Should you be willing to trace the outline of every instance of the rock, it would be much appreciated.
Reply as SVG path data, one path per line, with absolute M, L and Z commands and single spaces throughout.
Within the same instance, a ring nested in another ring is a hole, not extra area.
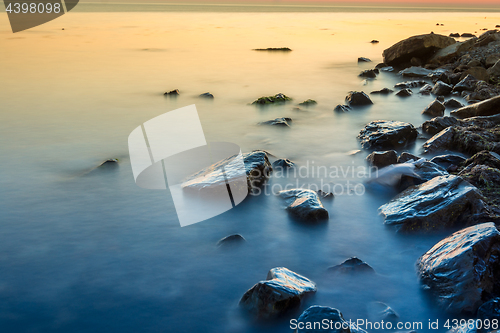
M 422 112 L 422 114 L 434 117 L 443 116 L 444 114 L 445 106 L 440 102 L 436 99 L 427 106 Z
M 344 319 L 342 313 L 338 310 L 334 308 L 322 306 L 314 305 L 305 310 L 299 317 L 297 320 L 294 333 L 355 333 L 356 329 L 351 329 L 351 324 Z M 328 328 L 318 327 L 316 323 L 328 323 Z M 293 330 L 294 326 L 292 320 L 289 325 Z
M 409 161 L 417 161 L 421 159 L 421 158 L 408 152 L 402 152 L 398 159 L 397 163 L 405 163 Z
M 461 36 L 460 35 L 459 33 L 450 33 L 449 37 L 453 37 L 457 38 Z
M 500 76 L 500 60 L 498 60 L 494 65 L 487 70 L 487 73 L 489 77 L 495 77 Z
M 388 149 L 401 148 L 415 141 L 418 135 L 418 132 L 412 124 L 396 121 L 392 121 L 376 120 L 378 121 L 373 121 L 366 125 L 360 132 L 358 136 L 362 146 L 365 149 Z
M 439 305 L 449 312 L 475 313 L 481 304 L 495 298 L 500 290 L 500 264 L 498 256 L 500 249 L 500 234 L 494 224 L 490 222 L 469 227 L 461 230 L 442 240 L 418 259 L 416 264 L 419 277 L 424 289 L 428 290 L 436 298 Z
M 497 33 L 499 32 L 495 30 L 491 30 L 484 33 L 480 36 L 475 44 L 476 48 L 477 47 L 485 46 L 492 42 L 494 42 L 500 40 L 500 33 Z
M 293 51 L 290 48 L 286 47 L 283 47 L 279 48 L 268 48 L 254 49 L 254 51 L 263 51 L 280 52 L 288 52 Z
M 397 96 L 402 97 L 408 97 L 412 95 L 412 91 L 409 89 L 403 89 L 396 93 Z
M 440 95 L 442 96 L 450 94 L 452 92 L 453 88 L 452 86 L 445 83 L 441 81 L 437 81 L 433 88 L 432 89 L 432 93 L 439 96 Z
M 478 59 L 474 59 L 470 61 L 467 65 L 469 67 L 481 67 L 482 65 L 481 61 L 477 60 Z
M 444 106 L 448 108 L 455 109 L 463 107 L 464 105 L 455 99 L 452 98 L 448 100 L 444 103 Z
M 391 307 L 386 304 L 382 302 L 371 302 L 368 307 L 369 311 L 369 316 L 372 321 L 397 322 L 399 318 L 399 316 Z
M 463 52 L 470 50 L 474 45 L 476 39 L 470 39 L 463 42 L 457 42 L 437 51 L 435 55 L 429 60 L 429 63 L 440 64 L 445 64 Z
M 326 199 L 329 200 L 334 199 L 334 194 L 331 192 L 325 192 L 321 190 L 318 190 L 317 192 L 318 196 L 322 199 Z
M 394 91 L 388 88 L 384 88 L 382 89 L 377 91 L 373 91 L 369 94 L 382 94 L 387 95 L 393 92 Z
M 399 74 L 405 77 L 426 77 L 433 71 L 424 68 L 422 67 L 413 66 L 408 68 L 407 68 L 399 72 Z
M 435 163 L 446 169 L 447 169 L 452 165 L 458 165 L 466 160 L 465 158 L 459 155 L 453 154 L 448 154 L 444 155 L 440 155 L 434 157 L 429 161 Z
M 307 100 L 306 100 L 298 104 L 298 105 L 305 106 L 310 106 L 315 105 L 318 103 L 315 100 L 309 99 Z
M 480 151 L 468 159 L 462 164 L 464 167 L 468 167 L 468 169 L 470 169 L 475 166 L 478 165 L 484 165 L 488 166 L 492 168 L 500 169 L 500 155 L 494 152 L 488 151 Z
M 466 91 L 474 91 L 477 85 L 478 80 L 473 76 L 469 74 L 458 83 L 455 85 L 453 91 L 459 92 Z
M 380 42 L 377 40 L 372 40 L 370 43 L 375 44 Z
M 389 72 L 393 72 L 394 70 L 395 69 L 391 66 L 387 66 L 387 67 L 380 68 L 380 71 Z
M 403 232 L 429 232 L 462 226 L 470 225 L 472 216 L 482 211 L 484 208 L 483 198 L 478 189 L 457 176 L 450 175 L 436 177 L 420 185 L 410 187 L 391 200 L 390 202 L 380 207 L 379 209 L 385 220 L 384 224 L 396 226 L 398 231 Z
M 327 268 L 329 272 L 334 272 L 343 274 L 366 273 L 375 273 L 375 270 L 365 262 L 361 260 L 356 257 L 353 257 L 346 260 L 342 263 L 338 265 Z
M 368 58 L 363 57 L 359 57 L 358 60 L 358 62 L 370 62 L 372 61 Z
M 273 96 L 263 97 L 259 98 L 253 102 L 252 103 L 252 104 L 263 105 L 276 104 L 280 104 L 288 102 L 293 100 L 291 98 L 281 93 L 279 93 Z
M 380 70 L 382 68 L 388 67 L 390 66 L 385 63 L 380 63 L 376 65 L 375 68 Z
M 467 118 L 477 116 L 488 116 L 493 115 L 500 114 L 500 95 L 495 97 L 491 98 L 475 104 L 465 106 L 456 110 L 451 111 L 451 115 L 458 118 Z
M 164 93 L 164 95 L 171 97 L 175 97 L 179 95 L 180 93 L 178 89 L 174 89 L 176 90 L 172 90 Z
M 100 168 L 107 168 L 114 167 L 118 166 L 119 160 L 115 158 L 111 158 L 104 161 L 97 167 Z
M 413 36 L 399 42 L 387 49 L 383 51 L 384 62 L 390 65 L 400 65 L 409 62 L 413 57 L 417 57 L 425 61 L 430 57 L 438 50 L 446 47 L 456 42 L 453 38 L 435 34 L 427 34 L 423 35 Z
M 447 116 L 443 116 L 445 117 L 437 117 L 430 120 L 425 121 L 422 125 L 422 131 L 430 135 L 434 135 L 440 132 L 444 129 L 451 126 L 455 125 L 459 123 L 459 120 L 453 117 Z
M 415 166 L 414 171 L 414 175 L 402 175 L 399 184 L 399 190 L 402 191 L 413 185 L 419 185 L 424 183 L 436 177 L 448 175 L 448 172 L 442 167 L 435 163 L 428 161 L 423 161 L 418 163 L 414 163 Z
M 287 117 L 279 117 L 281 118 L 276 118 L 276 119 L 258 123 L 258 125 L 272 125 L 277 126 L 290 127 L 290 123 L 292 122 L 292 119 Z
M 469 38 L 476 37 L 474 34 L 470 33 L 462 33 L 460 37 L 465 38 Z
M 280 168 L 285 169 L 294 167 L 296 165 L 291 160 L 287 159 L 279 159 L 272 163 L 273 169 Z
M 341 104 L 337 105 L 334 109 L 335 112 L 350 112 L 352 110 L 350 106 L 348 105 L 339 105 Z
M 485 150 L 491 151 L 496 153 L 500 153 L 500 125 L 490 129 L 485 129 L 473 126 L 469 127 L 456 128 L 453 139 L 453 148 L 464 153 L 473 154 Z
M 488 68 L 496 64 L 500 59 L 500 54 L 495 54 L 497 55 L 489 55 L 485 60 L 485 66 Z
M 239 234 L 234 234 L 225 237 L 218 241 L 216 245 L 218 246 L 216 247 L 225 247 L 223 248 L 236 246 L 246 242 L 245 238 Z
M 479 80 L 486 81 L 490 80 L 489 79 L 489 75 L 486 69 L 482 67 L 471 67 L 465 71 L 462 75 L 462 78 L 464 78 L 468 75 L 471 75 Z
M 366 70 L 362 71 L 359 75 L 361 77 L 372 78 L 376 78 L 376 76 L 378 71 L 378 69 L 376 73 L 375 70 L 371 69 L 372 70 Z
M 202 93 L 204 94 L 199 95 L 199 97 L 208 99 L 212 99 L 214 98 L 213 94 L 212 94 L 208 92 L 206 93 Z
M 397 155 L 396 151 L 392 150 L 388 150 L 390 151 L 375 151 L 368 155 L 366 159 L 372 166 L 375 166 L 379 168 L 382 168 L 389 165 L 397 163 L 398 156 Z
M 396 84 L 394 87 L 399 89 L 412 88 L 425 86 L 427 84 L 426 82 L 422 80 L 417 80 L 419 81 L 407 81 Z
M 279 192 L 280 196 L 285 199 L 288 205 L 286 209 L 294 216 L 304 221 L 309 221 L 314 222 L 320 220 L 324 220 L 329 218 L 328 211 L 324 207 L 319 198 L 316 192 L 306 189 L 291 189 L 289 190 L 284 190 Z
M 265 281 L 261 281 L 256 284 L 244 294 L 239 303 L 239 305 L 258 317 L 265 318 L 276 317 L 286 313 L 288 311 L 299 306 L 303 297 L 307 294 L 316 292 L 316 287 L 315 283 L 305 277 L 298 274 L 283 267 L 278 267 L 270 270 Z
M 480 306 L 477 312 L 477 318 L 483 322 L 484 324 L 486 319 L 489 319 L 491 324 L 491 320 L 495 319 L 499 321 L 500 321 L 500 298 L 497 297 L 486 302 Z
M 423 148 L 423 153 L 426 154 L 430 152 L 434 152 L 447 149 L 452 145 L 455 133 L 455 128 L 451 127 L 448 127 L 443 130 L 435 135 L 424 143 Z
M 425 85 L 421 88 L 420 87 L 419 93 L 425 95 L 426 95 L 430 94 L 433 88 L 431 85 L 427 84 Z
M 421 59 L 416 57 L 412 57 L 410 60 L 410 64 L 413 66 L 422 66 L 423 64 L 422 60 Z
M 368 105 L 373 104 L 373 103 L 369 97 L 363 92 L 352 91 L 350 92 L 349 92 L 345 99 L 347 104 L 351 106 L 357 106 Z
M 218 162 L 210 166 L 187 178 L 182 185 L 183 189 L 190 190 L 215 189 L 222 187 L 226 190 L 227 182 L 231 182 L 241 177 L 239 168 L 234 162 L 237 155 L 235 155 Z M 255 151 L 242 154 L 245 167 L 248 189 L 252 190 L 256 187 L 261 185 L 269 178 L 272 168 L 266 152 L 262 151 Z
M 436 100 L 442 103 L 444 103 L 445 99 L 444 100 L 444 96 L 438 96 L 437 95 Z
M 481 190 L 481 193 L 485 196 L 485 200 L 490 206 L 499 208 L 500 200 L 500 170 L 496 168 L 485 165 L 480 164 L 475 166 L 471 165 L 471 168 L 468 167 L 460 172 L 459 175 L 466 180 Z

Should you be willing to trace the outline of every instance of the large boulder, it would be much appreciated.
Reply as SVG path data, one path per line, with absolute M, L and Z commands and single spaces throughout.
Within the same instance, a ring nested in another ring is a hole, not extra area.
M 288 190 L 279 191 L 279 195 L 287 201 L 287 210 L 296 217 L 304 221 L 310 221 L 315 222 L 315 221 L 328 219 L 329 215 L 327 210 L 325 209 L 316 192 L 308 189 L 292 189 Z
M 398 231 L 405 232 L 430 232 L 460 226 L 466 226 L 472 224 L 472 216 L 483 211 L 484 207 L 483 197 L 477 188 L 464 180 L 460 177 L 452 175 L 445 175 L 436 177 L 420 185 L 410 187 L 391 200 L 390 202 L 380 207 L 379 209 L 385 220 L 384 224 L 396 226 Z
M 449 61 L 458 56 L 461 52 L 467 51 L 473 47 L 475 42 L 476 42 L 476 38 L 472 38 L 466 41 L 454 43 L 446 47 L 441 49 L 435 53 L 433 57 L 429 61 L 429 63 L 435 64 L 439 65 L 448 63 Z
M 485 201 L 489 204 L 494 206 L 499 207 L 500 201 L 500 169 L 486 165 L 478 164 L 480 165 L 472 165 L 460 172 L 460 176 L 479 188 L 485 197 Z
M 277 317 L 300 305 L 301 300 L 306 294 L 316 292 L 316 287 L 315 283 L 305 277 L 298 274 L 283 267 L 279 267 L 269 270 L 266 281 L 261 281 L 256 284 L 244 294 L 239 302 L 240 306 L 244 308 L 258 317 L 264 318 Z
M 368 105 L 373 104 L 373 103 L 369 97 L 363 92 L 352 91 L 350 92 L 349 92 L 345 99 L 346 103 L 351 106 L 357 106 Z
M 363 128 L 358 136 L 362 146 L 365 149 L 388 149 L 401 148 L 415 141 L 418 135 L 418 132 L 412 124 L 398 121 L 390 121 L 378 120 L 376 121 L 372 121 Z
M 413 36 L 399 42 L 387 49 L 383 51 L 383 55 L 384 63 L 391 65 L 401 65 L 409 62 L 414 57 L 426 60 L 434 55 L 435 52 L 448 46 L 456 43 L 455 39 L 445 36 L 437 34 L 426 34 L 424 35 Z
M 450 312 L 462 312 L 472 314 L 484 303 L 500 295 L 500 233 L 494 223 L 489 222 L 469 227 L 459 231 L 444 239 L 438 243 L 417 260 L 416 264 L 419 277 L 424 289 L 430 291 L 441 307 Z

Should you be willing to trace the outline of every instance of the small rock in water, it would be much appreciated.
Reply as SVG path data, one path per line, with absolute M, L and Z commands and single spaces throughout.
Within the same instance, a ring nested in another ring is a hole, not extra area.
M 396 84 L 394 87 L 399 89 L 412 88 L 421 87 L 426 85 L 428 83 L 422 80 L 418 80 L 416 81 L 407 81 Z
M 202 93 L 204 94 L 199 95 L 199 97 L 208 99 L 212 99 L 214 98 L 213 94 L 212 94 L 208 92 L 206 93 Z
M 325 192 L 322 190 L 318 190 L 317 192 L 318 196 L 322 199 L 328 199 L 326 200 L 332 199 L 334 198 L 334 194 L 331 192 Z
M 279 159 L 272 163 L 273 168 L 280 168 L 284 169 L 291 168 L 295 166 L 295 163 L 288 159 Z
M 403 89 L 396 93 L 397 96 L 402 97 L 408 97 L 412 95 L 412 91 L 409 89 Z
M 399 72 L 400 75 L 410 77 L 425 77 L 429 75 L 432 71 L 421 67 L 413 66 L 408 68 L 407 68 Z
M 455 99 L 452 98 L 446 101 L 445 101 L 444 105 L 445 107 L 455 109 L 463 107 L 464 105 Z
M 366 159 L 370 165 L 382 168 L 389 165 L 397 163 L 398 156 L 397 155 L 396 151 L 392 150 L 388 150 L 390 151 L 375 151 L 368 155 Z
M 270 270 L 267 276 L 267 280 L 258 282 L 242 296 L 239 305 L 258 317 L 265 318 L 277 317 L 284 314 L 290 310 L 299 306 L 303 297 L 307 294 L 316 292 L 317 289 L 315 283 L 305 277 L 298 274 L 284 267 L 278 267 Z
M 292 122 L 292 119 L 287 117 L 279 117 L 281 118 L 276 118 L 276 119 L 258 123 L 258 125 L 270 125 L 286 127 L 290 127 L 290 123 Z
M 474 91 L 477 85 L 478 81 L 476 78 L 469 74 L 465 77 L 458 83 L 455 85 L 453 91 L 457 92 L 468 91 Z
M 359 57 L 358 60 L 358 62 L 370 62 L 372 61 L 368 58 L 363 57 Z
M 386 304 L 382 302 L 371 302 L 368 307 L 369 312 L 371 320 L 376 321 L 394 322 L 398 320 L 399 316 L 391 307 Z
M 342 263 L 338 265 L 328 268 L 328 272 L 335 272 L 344 274 L 361 273 L 375 273 L 374 269 L 365 262 L 361 260 L 356 257 L 353 257 L 346 260 Z
M 328 211 L 324 207 L 319 198 L 316 192 L 308 189 L 292 189 L 288 190 L 279 191 L 280 196 L 285 199 L 288 205 L 286 209 L 293 215 L 301 220 L 314 222 L 320 220 L 327 220 L 329 217 Z
M 359 75 L 360 77 L 375 78 L 376 78 L 377 74 L 378 74 L 378 70 L 374 70 L 372 69 L 370 70 L 366 70 L 362 71 Z
M 389 67 L 390 66 L 385 63 L 380 63 L 376 65 L 375 68 L 380 70 L 380 69 L 385 67 Z
M 443 116 L 444 114 L 445 107 L 441 102 L 436 99 L 427 106 L 422 112 L 422 114 L 427 115 L 433 117 Z
M 437 81 L 431 91 L 434 95 L 442 96 L 443 95 L 447 95 L 451 93 L 453 89 L 453 87 L 441 81 Z
M 358 138 L 360 141 L 363 149 L 388 149 L 401 148 L 415 141 L 418 135 L 418 132 L 412 124 L 398 121 L 392 121 L 376 120 L 378 121 L 373 121 L 366 125 L 360 132 Z
M 350 106 L 348 105 L 339 105 L 341 104 L 337 105 L 334 109 L 335 112 L 343 113 L 346 112 L 350 112 L 352 110 Z
M 113 159 L 108 159 L 101 163 L 98 167 L 113 167 L 118 166 L 118 159 L 112 158 Z
M 421 159 L 421 157 L 414 155 L 408 152 L 402 152 L 398 159 L 397 163 L 405 163 L 411 161 L 417 161 Z
M 261 51 L 282 52 L 288 52 L 293 51 L 290 48 L 286 47 L 283 47 L 279 48 L 268 48 L 254 49 L 254 51 Z
M 449 37 L 450 36 L 451 37 L 455 37 L 456 38 L 460 37 L 460 34 L 458 33 L 450 33 Z
M 368 105 L 373 104 L 373 103 L 369 97 L 363 92 L 352 91 L 350 92 L 349 92 L 345 99 L 347 104 L 351 106 L 357 106 Z
M 307 106 L 305 107 L 315 105 L 318 103 L 316 101 L 311 99 L 308 99 L 304 101 L 298 104 L 298 105 L 303 106 Z
M 435 163 L 422 159 L 414 162 L 415 167 L 412 174 L 408 175 L 402 175 L 400 181 L 398 189 L 402 191 L 413 185 L 419 185 L 428 181 L 436 177 L 441 176 L 448 175 L 446 169 Z
M 395 69 L 391 66 L 386 66 L 388 67 L 384 67 L 380 68 L 380 71 L 389 72 L 395 71 L 393 70 Z
M 469 38 L 476 37 L 474 34 L 470 33 L 462 33 L 460 37 L 465 38 Z
M 241 245 L 241 244 L 246 242 L 245 238 L 239 234 L 234 234 L 225 237 L 218 241 L 216 245 L 218 247 L 227 247 Z
M 384 88 L 382 89 L 377 91 L 373 91 L 369 94 L 380 94 L 387 95 L 393 92 L 394 91 L 388 88 Z
M 426 95 L 430 94 L 433 88 L 431 85 L 427 84 L 425 85 L 424 86 L 420 88 L 419 93 L 425 95 Z
M 380 42 L 377 40 L 372 40 L 370 43 L 375 44 Z
M 292 100 L 291 98 L 281 93 L 279 93 L 273 96 L 263 97 L 259 98 L 253 102 L 252 103 L 252 104 L 263 105 L 276 104 L 280 104 L 285 103 Z
M 180 93 L 178 89 L 174 89 L 176 90 L 172 90 L 164 93 L 164 95 L 171 97 L 175 97 L 179 95 Z
M 453 154 L 447 154 L 445 155 L 441 155 L 433 157 L 430 161 L 439 165 L 446 169 L 447 169 L 452 165 L 458 165 L 466 160 L 465 158 L 459 155 Z

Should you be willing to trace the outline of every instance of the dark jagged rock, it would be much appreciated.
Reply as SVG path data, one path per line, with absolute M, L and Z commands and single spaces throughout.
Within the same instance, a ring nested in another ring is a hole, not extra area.
M 419 277 L 424 289 L 428 290 L 436 299 L 438 304 L 449 312 L 475 313 L 480 305 L 498 296 L 500 289 L 500 263 L 499 259 L 500 247 L 500 234 L 494 223 L 489 222 L 469 227 L 461 230 L 442 240 L 418 259 L 416 264 Z
M 500 298 L 498 297 L 496 298 L 490 300 L 490 301 L 486 302 L 480 306 L 477 312 L 477 318 L 483 322 L 484 324 L 486 319 L 490 320 L 491 324 L 491 320 L 495 319 L 499 321 L 500 323 Z
M 273 96 L 263 97 L 259 98 L 253 102 L 252 103 L 252 104 L 261 105 L 280 104 L 288 102 L 293 100 L 291 98 L 281 93 L 279 93 Z
M 478 189 L 458 176 L 450 175 L 436 177 L 420 185 L 410 187 L 391 200 L 390 202 L 380 207 L 379 209 L 385 220 L 384 224 L 396 226 L 398 231 L 405 232 L 429 232 L 462 226 L 466 226 L 472 224 L 471 218 L 475 214 L 482 212 L 484 208 L 483 198 Z
M 299 104 L 299 105 L 304 106 L 312 106 L 317 104 L 317 102 L 315 100 L 309 99 L 304 101 L 300 103 Z
M 409 62 L 413 57 L 417 57 L 421 59 L 426 60 L 434 54 L 438 50 L 446 47 L 456 42 L 453 38 L 436 34 L 426 34 L 424 35 L 413 36 L 399 42 L 387 49 L 383 51 L 384 62 L 390 65 L 401 65 Z
M 412 124 L 396 121 L 390 121 L 379 120 L 375 121 L 372 121 L 363 128 L 358 136 L 362 146 L 365 149 L 388 149 L 401 148 L 415 141 L 418 135 L 418 132 Z
M 217 242 L 216 246 L 222 248 L 230 247 L 240 245 L 246 242 L 245 238 L 239 234 L 235 234 L 224 237 Z
M 385 63 L 380 63 L 376 65 L 375 68 L 377 69 L 386 68 L 384 67 L 389 67 L 389 65 Z
M 422 114 L 427 115 L 433 117 L 437 117 L 442 116 L 444 115 L 445 107 L 441 102 L 436 99 L 437 100 L 432 101 L 422 112 Z
M 325 220 L 329 218 L 328 211 L 324 207 L 319 198 L 316 192 L 306 189 L 292 189 L 288 190 L 279 191 L 279 195 L 286 200 L 287 206 L 287 210 L 294 216 L 301 220 L 314 222 L 320 220 Z
M 480 36 L 475 44 L 476 48 L 477 47 L 485 46 L 492 42 L 496 42 L 496 41 L 500 40 L 500 33 L 496 30 L 489 30 L 484 33 Z
M 297 327 L 293 333 L 353 333 L 362 332 L 351 327 L 351 324 L 344 319 L 342 313 L 338 310 L 334 308 L 322 306 L 314 305 L 305 310 L 299 317 L 297 320 Z M 314 327 L 315 323 L 322 323 L 327 321 L 329 329 Z
M 326 192 L 320 189 L 320 190 L 317 191 L 317 193 L 320 198 L 321 199 L 325 199 L 330 200 L 334 198 L 334 194 L 331 192 Z
M 361 77 L 372 78 L 376 78 L 377 74 L 378 74 L 378 70 L 369 69 L 371 70 L 366 70 L 362 71 L 359 75 Z
M 258 317 L 265 318 L 277 317 L 284 314 L 290 310 L 299 306 L 303 297 L 307 294 L 316 292 L 316 287 L 315 283 L 305 277 L 298 274 L 283 267 L 278 267 L 270 270 L 265 281 L 261 281 L 256 284 L 244 294 L 239 303 L 239 305 Z
M 485 64 L 486 68 L 489 68 L 496 64 L 500 59 L 500 54 L 495 54 L 497 55 L 491 55 L 487 56 L 485 60 Z
M 433 71 L 423 68 L 424 67 L 413 66 L 408 68 L 407 68 L 399 72 L 399 74 L 405 77 L 426 77 Z
M 361 260 L 356 257 L 353 257 L 346 260 L 342 263 L 338 265 L 327 268 L 329 272 L 334 272 L 343 274 L 364 273 L 375 273 L 374 269 L 365 262 Z
M 494 152 L 488 151 L 480 151 L 469 158 L 462 163 L 462 166 L 471 168 L 477 165 L 485 165 L 494 168 L 500 169 L 500 155 Z
M 448 95 L 452 92 L 453 88 L 452 86 L 445 83 L 441 81 L 437 81 L 432 90 L 432 92 L 434 95 L 443 96 Z
M 172 97 L 176 97 L 176 96 L 180 95 L 180 93 L 178 89 L 174 89 L 176 90 L 169 91 L 164 93 L 164 95 Z
M 213 94 L 212 94 L 208 92 L 206 93 L 200 94 L 199 97 L 208 99 L 212 99 L 214 98 Z
M 254 49 L 254 51 L 263 51 L 280 52 L 288 52 L 293 51 L 290 48 L 286 47 L 283 47 L 279 48 L 268 48 Z
M 343 113 L 346 112 L 350 112 L 352 110 L 350 106 L 348 105 L 339 105 L 341 104 L 337 105 L 334 109 L 335 112 Z
M 296 165 L 291 160 L 287 159 L 279 159 L 272 163 L 273 168 L 280 168 L 285 169 L 294 167 Z
M 105 168 L 114 167 L 118 166 L 119 160 L 115 158 L 111 158 L 104 161 L 97 167 L 101 168 Z
M 448 46 L 438 51 L 429 61 L 430 63 L 439 64 L 443 64 L 447 63 L 460 54 L 471 49 L 476 41 L 477 39 L 473 38 L 463 42 L 458 42 Z
M 402 175 L 400 181 L 399 186 L 399 190 L 402 191 L 413 185 L 419 185 L 424 183 L 436 177 L 448 175 L 446 169 L 435 163 L 428 161 L 422 161 L 424 162 L 415 163 L 414 176 L 406 175 Z
M 377 40 L 372 40 L 370 43 L 375 44 L 380 42 Z
M 423 148 L 423 152 L 424 154 L 437 151 L 449 149 L 452 145 L 454 139 L 455 133 L 455 127 L 448 127 L 435 135 L 424 143 Z
M 499 60 L 487 70 L 487 75 L 488 73 L 489 77 L 493 77 L 494 78 L 500 76 L 500 60 Z
M 438 96 L 437 95 L 436 100 L 442 103 L 444 103 L 445 99 L 444 96 Z
M 377 91 L 373 91 L 369 94 L 380 94 L 387 95 L 393 92 L 394 91 L 388 88 L 384 88 L 382 89 Z
M 425 95 L 426 95 L 430 94 L 433 88 L 431 85 L 427 84 L 425 85 L 424 86 L 420 88 L 419 93 Z
M 397 155 L 396 151 L 392 150 L 388 150 L 390 151 L 375 151 L 368 155 L 366 159 L 370 165 L 382 168 L 389 165 L 397 163 L 398 156 Z
M 449 37 L 453 37 L 457 38 L 461 36 L 460 35 L 459 33 L 450 33 Z
M 292 119 L 287 117 L 281 117 L 275 119 L 263 122 L 257 123 L 260 125 L 270 125 L 277 126 L 290 127 L 291 122 L 292 124 Z
M 478 165 L 472 165 L 461 171 L 459 175 L 468 181 L 472 184 L 479 188 L 485 197 L 485 201 L 495 210 L 498 212 L 500 201 L 500 170 L 496 168 L 485 165 L 480 164 Z
M 470 33 L 462 33 L 460 37 L 465 38 L 471 38 L 476 37 L 474 34 Z
M 363 57 L 359 57 L 358 60 L 358 62 L 370 62 L 372 61 L 368 58 Z
M 448 169 L 451 165 L 455 165 L 457 166 L 467 160 L 465 158 L 459 155 L 453 154 L 447 154 L 445 155 L 441 155 L 433 157 L 430 161 L 431 162 L 435 163 L 446 169 Z
M 415 161 L 417 161 L 421 158 L 408 152 L 402 152 L 398 159 L 397 163 L 405 163 L 412 160 Z
M 463 107 L 464 105 L 460 102 L 455 99 L 452 98 L 446 101 L 445 100 L 444 106 L 448 108 L 455 109 Z
M 454 86 L 453 91 L 459 92 L 466 91 L 474 91 L 476 87 L 478 80 L 473 76 L 469 74 L 470 75 L 465 76 L 461 81 Z
M 402 97 L 408 97 L 412 95 L 412 91 L 409 89 L 403 89 L 396 93 L 397 96 Z
M 448 116 L 444 116 L 442 117 L 438 117 L 425 121 L 422 125 L 422 130 L 423 132 L 431 135 L 435 135 L 440 132 L 444 129 L 448 127 L 453 126 L 459 123 L 459 122 L 460 121 L 453 117 Z
M 368 105 L 373 104 L 373 103 L 369 97 L 363 92 L 352 91 L 350 92 L 349 92 L 345 99 L 347 104 L 351 106 L 357 106 Z
M 421 87 L 426 85 L 428 83 L 424 82 L 426 81 L 420 80 L 412 81 L 407 81 L 396 84 L 394 87 L 399 89 L 412 88 Z

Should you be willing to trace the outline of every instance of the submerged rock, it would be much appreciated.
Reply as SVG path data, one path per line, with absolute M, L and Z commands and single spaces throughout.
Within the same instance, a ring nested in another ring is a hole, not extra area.
M 291 168 L 295 166 L 295 163 L 288 159 L 279 159 L 272 163 L 273 168 L 280 168 L 284 169 Z
M 444 105 L 445 107 L 455 109 L 463 107 L 464 105 L 460 102 L 455 99 L 452 98 L 446 101 L 445 101 Z
M 384 88 L 382 89 L 377 91 L 373 91 L 369 94 L 382 94 L 387 95 L 393 92 L 394 91 L 388 88 Z
M 297 320 L 297 327 L 293 333 L 352 333 L 358 332 L 355 328 L 351 328 L 350 322 L 345 321 L 341 312 L 334 308 L 322 306 L 314 305 L 305 310 L 299 317 Z M 328 328 L 318 327 L 318 323 L 324 323 L 324 322 L 328 323 Z
M 455 165 L 457 166 L 467 160 L 465 158 L 459 155 L 453 154 L 447 154 L 445 155 L 441 155 L 433 157 L 430 161 L 431 162 L 435 163 L 446 169 L 448 169 L 451 165 Z
M 259 317 L 265 318 L 276 317 L 286 313 L 290 310 L 299 306 L 303 297 L 307 294 L 316 292 L 316 287 L 315 283 L 305 277 L 298 274 L 283 267 L 278 267 L 270 270 L 265 281 L 261 281 L 256 284 L 244 294 L 239 303 L 240 306 Z
M 398 121 L 390 121 L 379 120 L 375 121 L 372 121 L 363 128 L 358 136 L 362 146 L 365 149 L 391 149 L 403 147 L 415 141 L 418 135 L 418 132 L 412 124 Z
M 442 176 L 436 177 L 420 185 L 413 186 L 404 191 L 394 198 L 388 203 L 380 207 L 379 209 L 385 220 L 384 224 L 396 226 L 398 231 L 405 232 L 429 232 L 441 230 L 454 227 L 470 225 L 472 216 L 481 212 L 484 207 L 483 198 L 478 189 L 459 177 L 451 175 Z
M 412 91 L 409 89 L 403 89 L 396 93 L 397 96 L 402 97 L 408 97 L 412 95 Z
M 436 99 L 430 103 L 422 112 L 422 114 L 427 115 L 433 117 L 443 116 L 444 115 L 445 107 L 441 102 Z
M 372 165 L 380 168 L 393 164 L 397 163 L 398 156 L 397 155 L 396 151 L 392 150 L 388 150 L 390 151 L 375 151 L 368 155 L 366 159 L 368 163 Z
M 371 320 L 376 321 L 394 322 L 398 321 L 399 317 L 399 316 L 391 307 L 386 304 L 382 302 L 371 302 L 368 307 Z
M 164 93 L 164 95 L 172 97 L 176 97 L 176 96 L 180 95 L 180 93 L 178 89 L 174 89 L 176 90 L 169 91 Z
M 421 161 L 417 163 L 414 163 L 415 167 L 413 171 L 414 171 L 414 175 L 402 175 L 399 186 L 400 191 L 404 190 L 411 186 L 415 185 L 419 185 L 428 181 L 436 177 L 440 176 L 449 175 L 445 168 L 433 162 L 429 161 Z
M 254 51 L 263 51 L 280 52 L 288 52 L 293 51 L 290 48 L 286 47 L 283 47 L 279 48 L 266 48 L 254 49 Z
M 394 87 L 399 89 L 412 88 L 421 87 L 426 85 L 428 83 L 424 82 L 426 81 L 420 80 L 412 81 L 407 81 L 396 84 Z
M 469 227 L 461 230 L 442 240 L 418 259 L 416 264 L 420 280 L 424 288 L 432 293 L 441 307 L 450 312 L 456 312 L 475 313 L 479 306 L 483 303 L 490 300 L 499 295 L 500 289 L 500 263 L 499 259 L 500 247 L 500 234 L 494 223 L 489 222 Z
M 431 85 L 427 84 L 425 85 L 424 86 L 420 88 L 419 93 L 425 95 L 426 95 L 430 94 L 433 88 Z
M 341 104 L 337 105 L 334 109 L 335 112 L 343 113 L 346 112 L 350 112 L 352 110 L 350 106 L 348 105 L 339 105 Z
M 359 57 L 358 60 L 358 62 L 370 62 L 372 61 L 368 58 L 363 57 Z
M 97 167 L 101 168 L 105 168 L 114 167 L 118 166 L 119 160 L 115 158 L 111 158 L 104 161 Z
M 424 68 L 422 67 L 413 66 L 408 68 L 407 68 L 399 72 L 400 75 L 408 77 L 426 77 L 433 71 Z
M 263 97 L 259 98 L 253 102 L 251 104 L 258 105 L 281 104 L 288 102 L 293 100 L 289 97 L 281 93 L 279 93 L 273 96 Z
M 369 97 L 363 92 L 352 91 L 350 92 L 349 92 L 345 99 L 347 104 L 351 106 L 357 106 L 368 105 L 373 104 L 373 103 Z
M 353 257 L 346 260 L 342 263 L 338 265 L 327 268 L 329 272 L 332 272 L 344 274 L 365 273 L 375 273 L 375 270 L 365 262 L 361 260 L 356 257 Z
M 328 211 L 324 207 L 319 198 L 316 192 L 308 189 L 292 189 L 288 190 L 279 191 L 280 196 L 285 199 L 288 205 L 286 209 L 294 216 L 304 221 L 314 222 L 320 220 L 325 220 L 329 218 Z
M 470 33 L 462 33 L 460 37 L 465 38 L 471 38 L 476 37 L 474 34 Z
M 315 105 L 318 103 L 315 100 L 309 99 L 307 100 L 306 100 L 298 104 L 298 105 L 305 106 L 310 106 Z
M 276 119 L 258 123 L 258 125 L 272 125 L 277 126 L 290 127 L 290 123 L 292 122 L 292 119 L 287 117 L 279 117 L 281 118 L 276 118 Z
M 372 78 L 376 78 L 376 77 L 378 73 L 378 69 L 369 69 L 371 70 L 366 70 L 362 71 L 359 75 L 361 77 Z
M 398 159 L 397 163 L 405 163 L 409 161 L 417 161 L 421 159 L 420 157 L 412 154 L 408 152 L 402 152 Z
M 208 92 L 205 93 L 201 94 L 200 93 L 199 97 L 208 99 L 212 99 L 214 98 L 213 94 L 212 94 Z
M 245 238 L 239 234 L 234 234 L 225 237 L 219 240 L 216 245 L 218 247 L 228 247 L 240 245 L 246 242 Z

